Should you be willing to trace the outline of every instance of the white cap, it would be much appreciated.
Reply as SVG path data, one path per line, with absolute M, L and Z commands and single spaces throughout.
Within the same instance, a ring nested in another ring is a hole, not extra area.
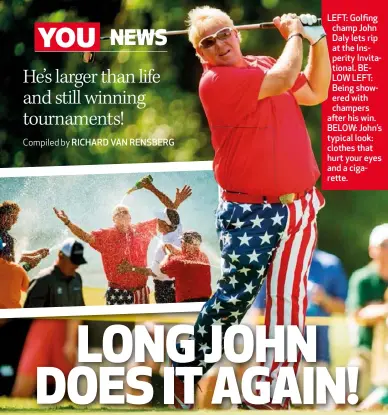
M 73 264 L 78 265 L 86 264 L 87 262 L 84 257 L 83 255 L 84 251 L 83 245 L 81 243 L 77 241 L 73 238 L 69 238 L 64 241 L 60 250 L 66 257 L 68 257 Z
M 388 240 L 388 223 L 387 223 L 376 226 L 373 230 L 370 235 L 369 242 L 369 246 L 373 247 L 377 247 L 381 245 L 385 240 Z

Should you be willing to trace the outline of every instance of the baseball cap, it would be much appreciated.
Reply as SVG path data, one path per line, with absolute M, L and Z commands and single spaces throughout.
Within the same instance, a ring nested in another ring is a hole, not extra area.
M 61 252 L 67 257 L 68 257 L 73 264 L 78 265 L 86 264 L 87 262 L 84 257 L 83 255 L 84 251 L 84 248 L 82 244 L 74 239 L 75 238 L 67 238 L 63 243 L 62 247 L 60 248 L 60 252 Z
M 182 234 L 181 239 L 184 242 L 195 245 L 200 245 L 202 241 L 202 237 L 201 236 L 198 232 L 194 231 L 187 231 Z
M 377 247 L 381 245 L 385 240 L 388 240 L 388 223 L 387 223 L 376 226 L 373 230 L 370 235 L 369 242 L 369 246 L 373 247 Z
M 175 226 L 179 225 L 180 221 L 180 218 L 178 212 L 174 209 L 166 208 L 162 211 L 156 211 L 154 214 L 156 218 L 161 220 L 165 222 L 170 226 Z

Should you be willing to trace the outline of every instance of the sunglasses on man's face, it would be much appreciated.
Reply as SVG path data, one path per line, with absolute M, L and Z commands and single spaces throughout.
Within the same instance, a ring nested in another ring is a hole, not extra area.
M 233 32 L 233 28 L 227 27 L 221 29 L 214 34 L 206 37 L 202 39 L 199 43 L 199 46 L 204 49 L 207 49 L 215 45 L 217 40 L 223 41 L 229 38 Z
M 129 212 L 125 210 L 121 210 L 117 211 L 114 215 L 114 217 L 120 216 L 124 216 L 129 215 Z

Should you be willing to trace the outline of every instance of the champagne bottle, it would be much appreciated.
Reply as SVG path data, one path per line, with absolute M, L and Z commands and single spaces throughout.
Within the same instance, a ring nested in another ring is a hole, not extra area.
M 149 176 L 144 177 L 136 183 L 134 187 L 133 187 L 127 191 L 127 194 L 129 194 L 136 190 L 143 188 L 142 180 L 143 182 L 143 180 L 147 180 L 147 181 L 152 183 L 153 181 L 153 177 L 151 175 L 147 175 Z
M 28 272 L 32 269 L 31 265 L 26 262 L 20 262 L 22 263 L 19 263 L 24 269 L 27 273 Z

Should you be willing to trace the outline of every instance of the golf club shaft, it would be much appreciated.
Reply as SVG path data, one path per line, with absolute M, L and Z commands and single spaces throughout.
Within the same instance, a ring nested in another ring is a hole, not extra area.
M 265 22 L 261 23 L 244 25 L 241 25 L 234 27 L 238 30 L 246 30 L 267 29 L 274 29 L 276 28 L 273 22 Z M 186 35 L 188 34 L 188 30 L 178 30 L 174 31 L 168 31 L 163 34 L 166 36 L 182 35 Z M 315 24 L 312 26 L 317 26 L 321 25 L 321 19 L 319 18 Z M 99 39 L 103 40 L 109 40 L 111 36 L 104 36 Z

